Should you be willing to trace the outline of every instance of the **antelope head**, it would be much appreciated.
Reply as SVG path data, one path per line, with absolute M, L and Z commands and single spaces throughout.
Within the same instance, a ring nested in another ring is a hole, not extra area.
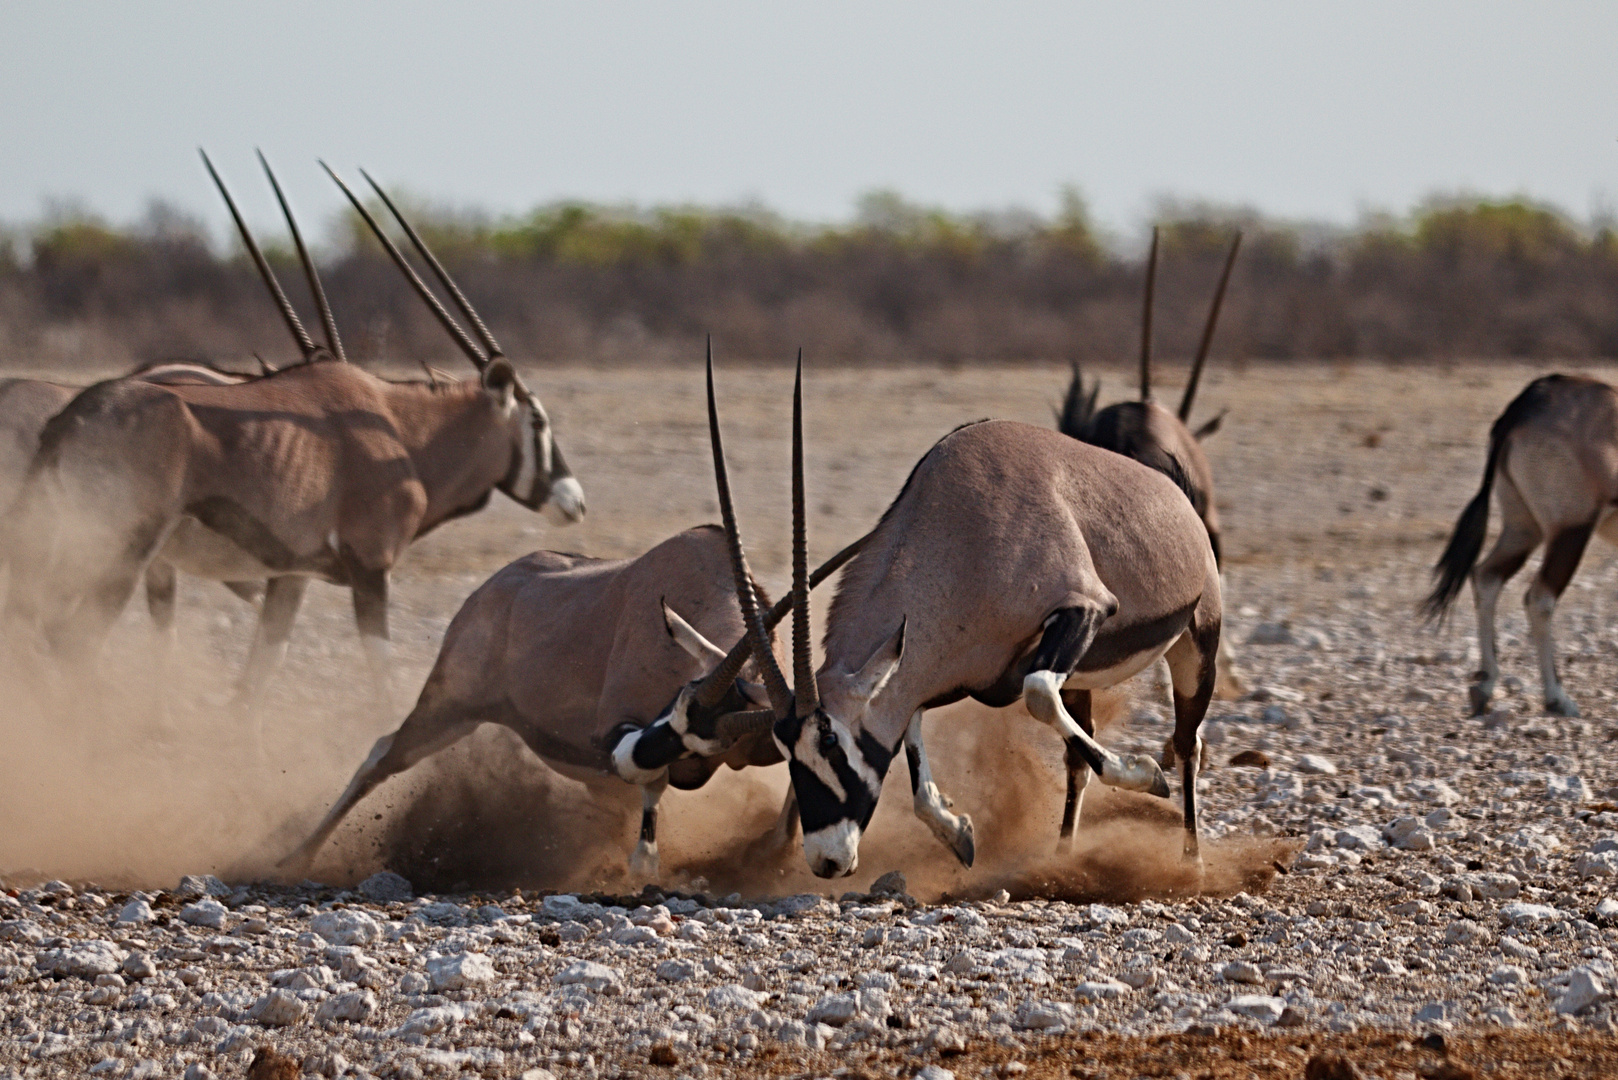
M 329 166 L 321 162 L 413 287 L 480 373 L 482 386 L 507 421 L 512 441 L 510 469 L 496 487 L 528 509 L 540 510 L 557 525 L 581 521 L 587 509 L 583 489 L 570 470 L 554 438 L 551 422 L 537 395 L 527 388 L 482 319 L 415 229 L 376 181 L 361 171 L 477 335 L 475 343 L 422 280 L 358 197 Z
M 754 605 L 738 590 L 771 707 L 770 711 L 730 718 L 735 726 L 761 730 L 767 725 L 779 750 L 787 759 L 803 827 L 805 856 L 814 874 L 827 878 L 848 875 L 857 868 L 859 842 L 875 811 L 884 778 L 895 752 L 864 728 L 866 714 L 897 671 L 903 655 L 905 631 L 903 620 L 856 670 L 833 669 L 826 673 L 831 694 L 823 700 L 811 656 L 803 448 L 801 352 L 794 391 L 793 428 L 793 660 L 795 689 L 789 687 L 765 641 L 765 626 Z M 745 569 L 733 511 L 713 399 L 710 364 L 709 400 L 710 422 L 722 514 L 735 566 Z

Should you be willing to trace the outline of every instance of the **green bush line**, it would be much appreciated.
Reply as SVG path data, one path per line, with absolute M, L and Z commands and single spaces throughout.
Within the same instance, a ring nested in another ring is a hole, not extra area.
M 965 362 L 1040 359 L 1118 360 L 1132 353 L 1142 269 L 1139 254 L 1102 235 L 1071 191 L 1050 218 L 1024 212 L 956 214 L 880 192 L 865 196 L 847 224 L 805 224 L 757 208 L 639 207 L 563 202 L 504 218 L 408 206 L 424 235 L 458 274 L 515 355 L 538 360 L 630 361 L 673 357 L 710 329 L 742 356 L 769 357 L 803 344 L 820 360 Z M 1525 357 L 1540 359 L 1618 357 L 1618 241 L 1609 227 L 1583 228 L 1555 209 L 1523 199 L 1432 199 L 1404 217 L 1378 216 L 1350 229 L 1268 220 L 1255 213 L 1195 205 L 1162 207 L 1161 347 L 1167 358 L 1189 352 L 1220 256 L 1236 226 L 1247 233 L 1217 349 L 1226 356 L 1264 359 Z M 66 214 L 0 235 L 0 358 L 114 363 L 176 355 L 238 356 L 279 347 L 270 312 L 242 253 L 217 254 L 201 224 L 159 206 L 141 223 L 119 228 L 84 213 Z M 446 351 L 355 215 L 340 219 L 325 266 L 338 316 L 365 355 L 428 360 Z M 285 247 L 265 245 L 291 287 L 298 275 Z

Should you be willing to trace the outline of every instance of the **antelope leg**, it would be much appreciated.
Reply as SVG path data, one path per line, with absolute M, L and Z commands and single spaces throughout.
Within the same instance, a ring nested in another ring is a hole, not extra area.
M 658 804 L 668 785 L 668 779 L 666 771 L 660 778 L 641 787 L 643 807 L 638 842 L 630 857 L 629 866 L 632 873 L 638 877 L 650 880 L 655 879 L 659 872 L 659 857 L 656 838 Z
M 1058 850 L 1065 852 L 1071 849 L 1073 835 L 1081 812 L 1083 796 L 1091 775 L 1091 770 L 1077 744 L 1071 740 L 1065 740 L 1065 761 L 1067 768 L 1067 790 L 1059 839 Z M 1091 714 L 1092 698 L 1089 690 L 1065 690 L 1060 693 L 1063 703 L 1080 727 L 1093 737 L 1094 729 Z
M 247 663 L 238 684 L 237 705 L 255 712 L 267 682 L 284 661 L 290 632 L 306 588 L 307 579 L 297 576 L 281 576 L 269 580 L 254 639 Z
M 1184 855 L 1189 859 L 1199 859 L 1199 825 L 1196 798 L 1196 783 L 1202 760 L 1200 726 L 1212 699 L 1218 676 L 1217 666 L 1219 624 L 1188 628 L 1174 643 L 1166 654 L 1172 679 L 1175 723 L 1172 745 L 1181 766 L 1184 830 Z
M 789 784 L 786 796 L 776 822 L 766 837 L 766 842 L 772 851 L 781 851 L 792 843 L 797 835 L 799 824 L 799 812 L 795 789 Z
M 148 609 L 156 627 L 155 656 L 159 690 L 157 706 L 163 728 L 170 727 L 172 720 L 169 711 L 169 695 L 164 691 L 172 683 L 171 670 L 177 643 L 175 616 L 177 589 L 177 572 L 172 564 L 158 557 L 147 566 L 144 578 Z
M 1087 606 L 1062 609 L 1047 619 L 1044 634 L 1023 683 L 1024 701 L 1033 717 L 1056 728 L 1104 784 L 1166 797 L 1170 793 L 1160 767 L 1146 754 L 1119 755 L 1103 747 L 1069 715 L 1061 700 L 1061 687 L 1093 640 L 1105 615 L 1099 608 Z
M 382 782 L 465 737 L 479 726 L 479 721 L 466 719 L 440 709 L 417 706 L 396 731 L 378 739 L 348 785 L 307 840 L 277 865 L 307 867 L 315 853 L 357 803 Z
M 904 746 L 912 782 L 914 812 L 965 867 L 971 867 L 976 857 L 972 822 L 968 815 L 955 815 L 949 809 L 949 802 L 940 792 L 932 777 L 922 737 L 923 709 L 916 709 L 904 733 Z
M 174 565 L 158 557 L 147 566 L 144 577 L 148 609 L 166 649 L 172 647 L 175 630 L 175 614 L 177 590 L 177 574 Z
M 1540 666 L 1546 711 L 1557 715 L 1575 717 L 1580 715 L 1577 707 L 1566 693 L 1557 675 L 1551 621 L 1558 598 L 1565 589 L 1577 567 L 1594 526 L 1592 522 L 1562 531 L 1551 538 L 1538 573 L 1525 598 L 1531 638 L 1535 643 Z
M 1502 516 L 1501 533 L 1490 553 L 1473 571 L 1472 588 L 1478 628 L 1479 668 L 1469 689 L 1469 699 L 1472 715 L 1480 715 L 1487 710 L 1499 675 L 1496 646 L 1495 619 L 1498 598 L 1506 582 L 1520 570 L 1543 537 L 1542 531 L 1508 475 L 1502 473 L 1496 493 Z
M 351 571 L 351 587 L 356 623 L 367 658 L 376 703 L 383 712 L 391 709 L 392 687 L 392 663 L 388 616 L 389 579 L 387 570 L 370 570 L 354 567 Z

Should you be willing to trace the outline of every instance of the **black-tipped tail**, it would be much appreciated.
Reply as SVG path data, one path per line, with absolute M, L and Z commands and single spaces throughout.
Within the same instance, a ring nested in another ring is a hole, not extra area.
M 1489 502 L 1498 455 L 1498 443 L 1491 446 L 1482 486 L 1464 509 L 1440 558 L 1434 568 L 1434 574 L 1438 579 L 1432 591 L 1422 604 L 1422 614 L 1430 621 L 1441 621 L 1466 582 L 1481 553 L 1488 525 Z

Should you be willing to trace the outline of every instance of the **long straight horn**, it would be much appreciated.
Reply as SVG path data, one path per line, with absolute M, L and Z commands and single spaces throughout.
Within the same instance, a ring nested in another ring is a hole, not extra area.
M 1149 253 L 1142 320 L 1142 331 L 1140 351 L 1140 400 L 1144 402 L 1150 400 L 1151 380 L 1150 375 L 1152 344 L 1152 330 L 1159 243 L 1159 229 L 1154 225 Z
M 505 354 L 492 334 L 465 296 L 413 227 L 402 214 L 384 190 L 364 169 L 360 169 L 361 174 L 388 208 L 419 254 L 432 270 L 440 283 L 449 294 L 462 314 L 470 323 L 491 359 Z
M 797 714 L 800 719 L 810 716 L 819 708 L 818 689 L 812 663 L 810 632 L 810 585 L 808 579 L 802 417 L 802 348 L 798 351 L 793 403 L 792 491 L 793 497 L 793 604 L 794 682 Z
M 729 680 L 733 679 L 754 652 L 754 639 L 749 630 L 732 648 L 721 663 L 708 678 L 713 680 L 716 687 L 714 705 L 723 694 L 723 689 Z M 808 579 L 811 592 L 861 551 L 871 534 L 866 534 L 853 541 L 816 568 Z M 764 616 L 764 631 L 766 635 L 778 625 L 794 607 L 794 594 L 790 592 L 778 600 Z
M 329 303 L 315 267 L 281 186 L 261 150 L 255 150 L 274 191 L 290 230 L 324 329 L 329 350 L 338 361 L 347 362 Z
M 738 530 L 717 414 L 710 338 L 707 351 L 707 397 L 710 436 L 721 515 L 730 556 L 738 600 L 749 637 L 758 656 L 768 696 L 778 716 L 785 716 L 792 706 L 792 692 L 778 666 L 768 642 Z M 710 708 L 719 703 L 748 655 L 737 647 L 699 685 L 696 692 L 698 704 Z
M 275 301 L 302 354 L 307 359 L 313 355 L 317 347 L 305 329 L 249 230 L 232 197 L 204 150 L 199 147 L 199 152 L 210 175 L 224 199 L 246 247 Z
M 1178 410 L 1178 416 L 1182 423 L 1188 422 L 1194 398 L 1211 344 L 1232 270 L 1242 238 L 1242 233 L 1238 230 L 1235 235 L 1221 274 L 1213 299 L 1187 385 Z
M 422 280 L 351 189 L 324 161 L 320 161 L 321 166 L 341 189 L 378 239 L 387 252 L 440 322 L 480 372 L 485 368 L 489 361 L 477 344 L 473 342 Z

